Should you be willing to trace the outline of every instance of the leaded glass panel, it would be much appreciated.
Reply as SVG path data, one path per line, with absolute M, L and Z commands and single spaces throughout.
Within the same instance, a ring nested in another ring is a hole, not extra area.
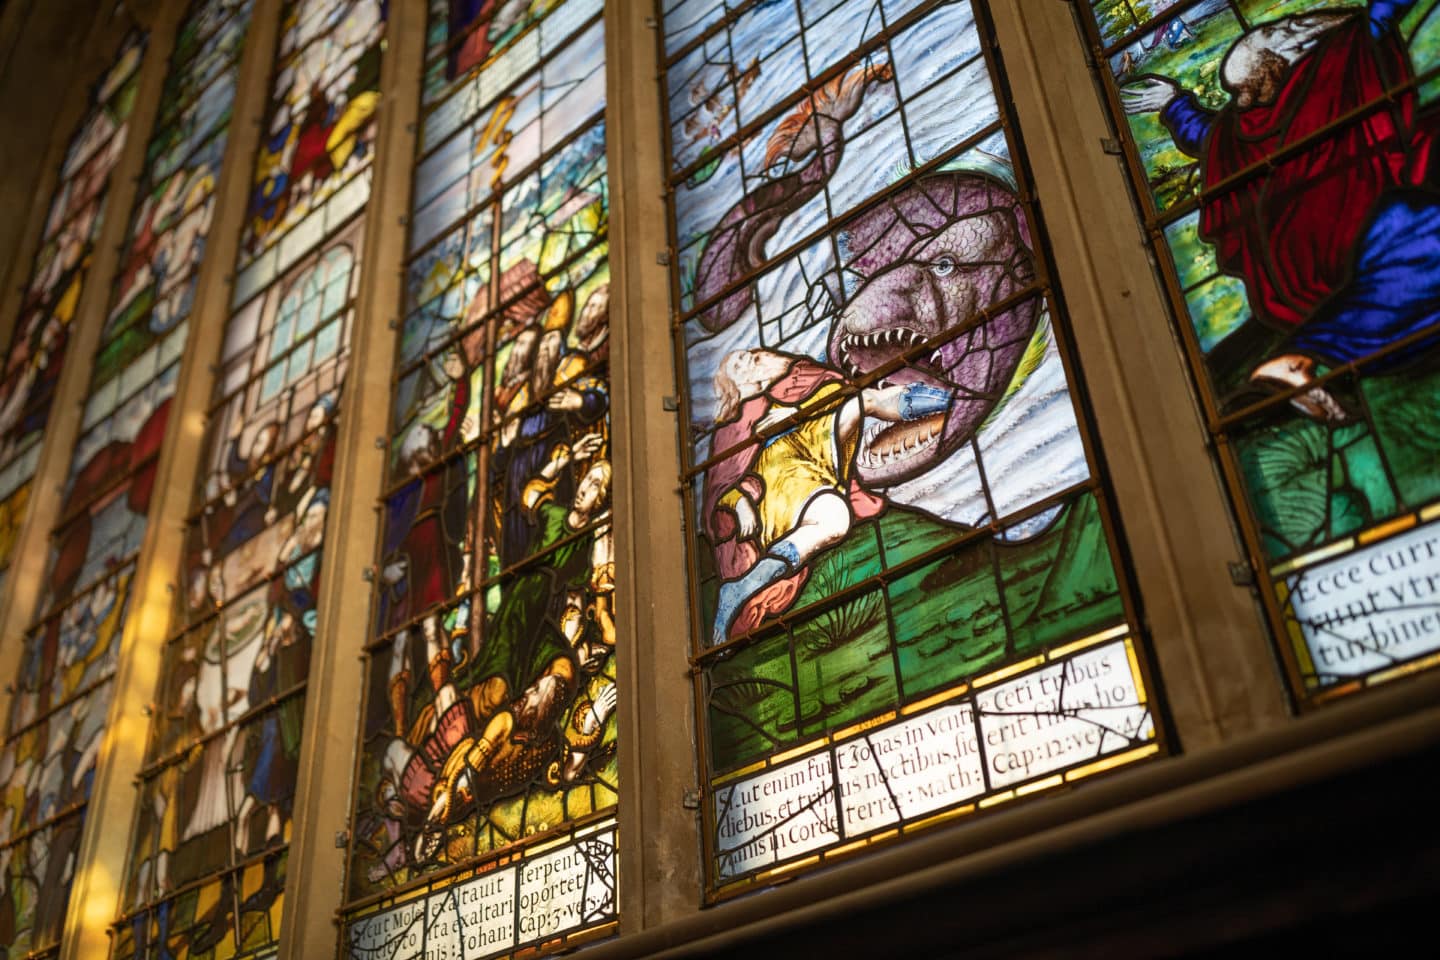
M 287 0 L 282 16 L 281 39 L 259 155 L 256 162 L 234 301 L 237 306 L 266 286 L 358 210 L 368 199 L 386 10 L 384 0 Z
M 253 169 L 253 189 L 192 500 L 170 638 L 164 646 L 160 690 L 140 786 L 141 802 L 113 955 L 123 958 L 184 941 L 238 956 L 271 955 L 281 934 L 285 864 L 291 833 L 312 644 L 323 614 L 318 599 L 339 421 L 359 287 L 379 72 L 385 5 L 377 0 L 298 0 L 285 6 L 265 135 Z
M 13 329 L 0 384 L 0 509 L 4 516 L 0 531 L 0 576 L 8 566 L 11 550 L 28 501 L 28 483 L 39 455 L 39 439 L 46 424 L 63 363 L 71 325 L 85 283 L 93 245 L 98 234 L 109 175 L 123 147 L 145 41 L 132 36 L 123 43 L 115 63 L 99 81 L 92 94 L 90 109 L 70 141 L 49 206 L 40 247 L 24 284 L 19 316 Z
M 84 814 L 101 735 L 108 718 L 119 645 L 130 604 L 136 562 L 148 518 L 160 449 L 176 384 L 223 155 L 249 4 L 203 0 L 192 5 L 170 60 L 169 76 L 158 112 L 164 120 L 152 135 L 99 341 L 42 588 L 40 618 L 27 634 L 23 671 L 10 716 L 12 732 L 28 724 L 54 725 L 60 717 L 68 724 L 64 791 L 50 802 L 72 817 L 76 832 Z M 218 70 L 206 47 L 184 42 L 199 32 L 227 37 Z M 45 897 L 62 918 L 68 901 L 68 877 L 48 887 Z M 204 91 L 194 94 L 203 73 Z
M 1263 601 L 1294 693 L 1301 704 L 1311 704 L 1440 661 L 1440 631 L 1430 613 L 1440 586 L 1440 445 L 1437 289 L 1440 206 L 1431 158 L 1440 65 L 1440 13 L 1434 0 L 1115 2 L 1091 2 L 1086 34 L 1103 67 L 1106 100 L 1126 146 L 1127 161 L 1228 480 L 1235 494 L 1251 564 L 1261 573 Z
M 398 344 L 365 713 L 348 885 L 353 912 L 347 937 L 355 956 L 399 957 L 423 950 L 476 958 L 545 941 L 567 946 L 615 929 L 613 812 L 617 801 L 614 568 L 609 506 L 608 266 L 604 107 L 604 35 L 598 2 L 498 4 L 431 3 L 430 62 L 420 134 L 403 319 Z
M 283 907 L 287 854 L 281 849 L 244 866 L 179 892 L 153 913 L 136 916 L 115 928 L 111 955 L 119 960 L 135 960 L 146 957 L 223 957 L 240 959 L 273 957 Z
M 363 254 L 364 219 L 356 217 L 297 263 L 271 287 L 233 312 L 226 327 L 196 483 L 171 634 L 166 645 L 146 764 L 140 775 L 141 813 L 134 833 L 116 956 L 179 937 L 167 925 L 196 884 L 218 896 L 184 936 L 263 953 L 275 947 L 283 918 L 283 866 L 291 832 L 311 650 L 322 612 L 318 599 L 340 411 Z
M 726 896 L 797 864 L 849 854 L 876 840 L 1157 753 L 1162 742 L 1112 525 L 1110 501 L 1077 406 L 1064 317 L 1047 265 L 984 3 L 853 0 L 821 4 L 691 2 L 664 5 L 675 335 L 682 366 L 685 475 L 706 798 L 703 804 L 710 896 Z
M 132 568 L 122 562 L 104 571 L 90 570 L 90 589 L 33 625 L 24 637 L 0 761 L 0 950 L 11 956 L 47 954 L 58 945 L 72 883 L 97 750 L 109 703 L 110 681 Z M 122 40 L 115 61 L 94 87 L 88 111 L 70 141 L 49 206 L 40 246 L 22 290 L 22 300 L 0 379 L 0 579 L 8 567 L 28 502 L 45 429 L 101 222 L 111 173 L 124 145 L 146 39 L 134 34 Z

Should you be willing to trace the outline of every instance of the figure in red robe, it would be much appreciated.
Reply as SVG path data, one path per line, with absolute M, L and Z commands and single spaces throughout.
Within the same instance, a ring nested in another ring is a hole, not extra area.
M 1415 0 L 1372 0 L 1367 10 L 1320 10 L 1256 25 L 1235 42 L 1221 64 L 1221 79 L 1232 101 L 1219 111 L 1209 111 L 1168 79 L 1149 77 L 1127 86 L 1120 94 L 1128 113 L 1158 112 L 1178 148 L 1201 161 L 1205 196 L 1200 213 L 1199 236 L 1213 245 L 1221 270 L 1244 280 L 1252 313 L 1258 320 L 1287 334 L 1286 346 L 1251 372 L 1252 381 L 1285 389 L 1305 386 L 1315 379 L 1317 361 L 1334 366 L 1357 360 L 1433 326 L 1440 316 L 1440 198 L 1427 188 L 1433 140 L 1412 88 L 1388 95 L 1414 78 L 1406 46 L 1395 25 Z M 1326 390 L 1316 387 L 1299 393 L 1292 402 L 1305 413 L 1321 421 L 1342 422 L 1349 416 Z M 1408 351 L 1370 370 L 1384 369 L 1418 354 L 1435 339 L 1422 337 Z
M 316 83 L 309 92 L 307 107 L 300 128 L 290 166 L 288 181 L 293 186 L 300 184 L 307 175 L 313 175 L 314 182 L 320 182 L 329 177 L 334 171 L 327 144 L 336 123 L 333 112 L 323 89 Z
M 498 41 L 527 14 L 530 0 L 450 0 L 448 36 L 453 39 L 470 30 L 450 53 L 447 75 L 449 79 L 457 78 L 488 58 Z

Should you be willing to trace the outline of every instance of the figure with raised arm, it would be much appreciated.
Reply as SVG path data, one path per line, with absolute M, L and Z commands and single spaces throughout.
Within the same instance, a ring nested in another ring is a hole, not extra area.
M 1291 402 L 1309 417 L 1323 422 L 1342 423 L 1351 416 L 1324 386 L 1313 386 L 1320 363 L 1333 367 L 1359 359 L 1440 323 L 1440 197 L 1430 188 L 1433 133 L 1410 83 L 1415 76 L 1398 24 L 1415 0 L 1372 0 L 1365 9 L 1321 9 L 1257 24 L 1243 33 L 1222 59 L 1219 79 L 1231 99 L 1221 110 L 1210 110 L 1168 78 L 1142 75 L 1120 90 L 1127 113 L 1157 113 L 1179 150 L 1200 161 L 1206 195 L 1201 203 L 1199 236 L 1213 245 L 1221 270 L 1244 281 L 1252 313 L 1259 321 L 1288 335 L 1282 348 L 1251 371 L 1251 383 L 1272 389 L 1300 389 Z M 1438 342 L 1431 336 L 1371 370 L 1390 369 Z

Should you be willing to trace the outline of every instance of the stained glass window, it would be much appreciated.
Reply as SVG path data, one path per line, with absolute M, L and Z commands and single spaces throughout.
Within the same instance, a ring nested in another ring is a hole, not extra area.
M 1292 691 L 1303 705 L 1314 703 L 1440 662 L 1440 573 L 1440 370 L 1434 349 L 1440 342 L 1440 206 L 1431 151 L 1440 86 L 1440 6 L 1433 0 L 1206 0 L 1160 3 L 1094 1 L 1088 7 L 1087 34 L 1104 67 L 1106 99 L 1126 145 L 1126 157 L 1227 478 Z
M 246 302 L 365 205 L 369 191 L 387 0 L 287 0 L 282 17 L 280 42 L 259 155 L 254 171 L 234 294 L 235 305 Z
M 383 507 L 366 703 L 350 857 L 348 950 L 356 957 L 485 956 L 540 943 L 567 945 L 614 930 L 616 800 L 614 563 L 609 506 L 608 284 L 603 31 L 597 0 L 482 6 L 459 1 L 431 4 L 430 53 L 414 193 L 404 311 L 395 370 L 388 484 Z
M 159 113 L 171 123 L 158 125 L 147 149 L 146 162 L 101 335 L 42 590 L 41 616 L 26 635 L 22 673 L 12 702 L 11 727 L 47 736 L 45 770 L 53 766 L 51 812 L 31 817 L 30 823 L 64 817 L 55 830 L 71 847 L 50 849 L 52 871 L 40 888 L 57 924 L 63 918 L 96 757 L 111 701 L 118 648 L 129 607 L 137 557 L 147 519 L 160 444 L 173 395 L 224 146 L 249 3 L 196 2 L 181 33 L 199 42 L 175 48 Z M 216 66 L 209 41 L 224 36 L 222 63 Z M 53 927 L 37 945 L 55 942 L 60 931 Z M 203 89 L 186 78 L 204 73 Z M 205 37 L 197 36 L 198 24 L 206 24 Z
M 144 46 L 140 37 L 126 39 L 113 65 L 97 83 L 88 112 L 68 145 L 50 202 L 39 248 L 23 288 L 21 306 L 5 356 L 4 376 L 0 380 L 0 585 L 3 581 L 29 500 L 29 482 L 35 471 L 43 432 L 63 364 L 72 321 L 87 276 L 93 245 L 99 232 L 109 176 L 124 146 L 127 122 L 134 100 L 139 65 Z
M 180 909 L 178 893 L 199 883 L 221 896 L 184 936 L 243 950 L 271 948 L 279 934 L 286 848 L 289 838 L 311 646 L 320 613 L 317 596 L 334 463 L 338 407 L 347 361 L 364 221 L 355 220 L 258 298 L 236 311 L 228 325 L 187 539 L 178 605 L 162 658 L 162 677 L 146 765 L 141 773 L 141 801 L 116 956 L 132 956 L 179 937 L 170 913 Z
M 13 692 L 0 768 L 5 795 L 0 808 L 0 950 L 11 956 L 48 955 L 58 949 L 106 708 L 127 587 L 133 567 L 121 562 L 91 576 L 84 587 L 68 590 L 27 633 Z M 97 84 L 89 111 L 67 150 L 11 345 L 3 392 L 3 529 L 4 565 L 21 521 L 40 444 L 100 223 L 109 177 L 123 146 L 144 46 L 143 37 L 131 36 L 123 42 L 114 64 Z
M 664 4 L 675 334 L 684 390 L 681 408 L 705 799 L 702 803 L 709 896 L 723 897 L 789 870 L 1156 754 L 1162 742 L 1112 523 L 1110 498 L 1077 404 L 1064 314 L 1054 288 L 983 2 L 891 0 L 723 3 L 692 0 Z
M 140 802 L 112 956 L 130 959 L 187 945 L 191 956 L 270 956 L 279 940 L 311 648 L 322 613 L 318 598 L 340 410 L 360 275 L 369 176 L 354 171 L 343 219 L 321 211 L 327 189 L 317 176 L 284 202 L 285 210 L 310 205 L 275 248 L 285 251 L 258 288 L 236 297 L 225 328 L 190 514 L 170 635 L 164 642 L 160 683 L 145 762 L 139 778 Z M 348 135 L 356 140 L 344 149 L 362 149 L 376 104 L 381 4 L 301 0 L 284 9 L 276 88 L 303 75 L 313 121 L 335 129 L 347 114 L 345 104 L 321 111 L 359 69 L 366 79 L 368 112 L 335 137 L 307 128 L 303 141 L 330 150 Z M 261 142 L 256 183 L 271 171 L 273 142 Z M 377 59 L 358 69 L 351 53 Z M 242 268 L 253 260 L 252 248 L 239 252 Z

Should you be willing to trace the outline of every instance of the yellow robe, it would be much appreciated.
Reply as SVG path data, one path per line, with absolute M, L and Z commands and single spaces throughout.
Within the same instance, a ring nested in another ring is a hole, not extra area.
M 846 495 L 857 438 L 853 435 L 842 442 L 836 431 L 839 407 L 834 405 L 833 396 L 843 388 L 839 382 L 831 382 L 823 385 L 803 401 L 801 411 L 830 403 L 823 413 L 800 423 L 787 432 L 773 439 L 758 454 L 750 472 L 764 481 L 764 491 L 756 507 L 760 526 L 759 544 L 763 551 L 795 529 L 805 508 L 816 494 L 826 490 Z M 733 509 L 742 492 L 733 488 L 721 498 L 721 505 Z

